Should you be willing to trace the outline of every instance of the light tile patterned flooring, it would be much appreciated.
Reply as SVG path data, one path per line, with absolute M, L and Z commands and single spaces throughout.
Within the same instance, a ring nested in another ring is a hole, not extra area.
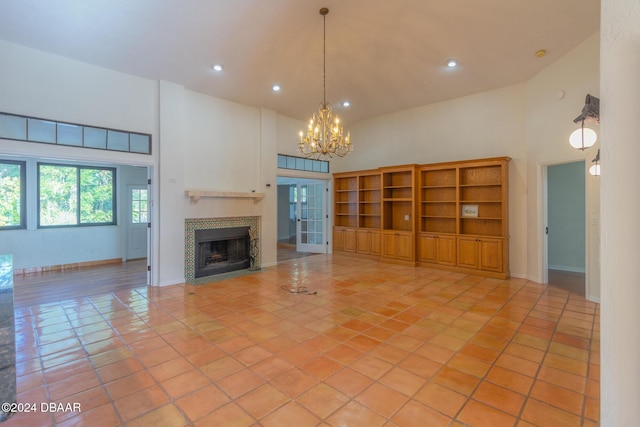
M 599 305 L 574 294 L 521 279 L 498 280 L 428 269 L 393 265 L 365 259 L 319 255 L 295 260 L 249 275 L 201 286 L 180 285 L 160 288 L 139 288 L 33 306 L 17 311 L 18 373 L 19 402 L 40 402 L 81 403 L 81 412 L 23 413 L 12 416 L 3 426 L 217 426 L 515 426 L 598 426 L 599 417 Z M 308 289 L 308 293 L 290 294 L 291 288 Z

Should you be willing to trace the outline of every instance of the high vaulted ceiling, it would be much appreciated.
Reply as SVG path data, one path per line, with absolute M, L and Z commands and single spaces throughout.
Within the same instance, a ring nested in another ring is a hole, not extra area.
M 326 6 L 331 10 L 326 18 L 326 97 L 347 125 L 369 117 L 402 110 L 523 82 L 599 30 L 600 0 L 54 0 L 0 0 L 0 39 L 96 65 L 147 78 L 171 81 L 198 92 L 257 107 L 265 107 L 294 118 L 305 120 L 317 109 L 323 95 L 323 24 L 319 9 Z M 446 61 L 451 58 L 459 60 L 459 67 L 447 70 Z M 224 71 L 216 73 L 210 67 L 215 63 L 223 63 Z M 539 59 L 534 53 L 542 48 L 548 52 Z M 270 87 L 279 83 L 283 89 L 275 94 Z M 349 109 L 339 105 L 344 99 L 351 102 Z

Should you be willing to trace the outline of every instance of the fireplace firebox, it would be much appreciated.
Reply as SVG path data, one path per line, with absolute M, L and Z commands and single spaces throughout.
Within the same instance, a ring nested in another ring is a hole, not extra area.
M 250 244 L 249 227 L 234 227 L 230 228 L 195 230 L 195 278 L 205 277 L 228 272 L 246 269 L 250 268 Z

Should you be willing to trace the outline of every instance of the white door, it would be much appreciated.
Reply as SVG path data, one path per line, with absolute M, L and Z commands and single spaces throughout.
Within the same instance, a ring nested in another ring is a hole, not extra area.
M 327 191 L 327 185 L 325 181 L 300 181 L 297 185 L 297 246 L 296 250 L 299 252 L 306 252 L 327 253 L 327 237 L 326 233 L 327 225 L 326 211 Z
M 128 207 L 127 230 L 127 260 L 138 259 L 147 257 L 147 238 L 149 218 L 149 199 L 148 195 L 149 193 L 147 185 L 128 185 Z

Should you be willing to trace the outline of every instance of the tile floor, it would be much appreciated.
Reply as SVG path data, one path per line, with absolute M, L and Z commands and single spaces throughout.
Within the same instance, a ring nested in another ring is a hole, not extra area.
M 406 267 L 355 258 L 319 255 L 294 260 L 257 273 L 207 285 L 133 289 L 22 308 L 17 311 L 18 379 L 19 403 L 37 402 L 37 412 L 14 414 L 2 427 L 23 426 L 298 426 L 596 426 L 599 422 L 599 305 L 571 293 L 519 279 L 498 280 L 422 268 Z M 41 412 L 41 402 L 81 404 L 81 412 Z M 307 293 L 288 292 L 307 289 Z

